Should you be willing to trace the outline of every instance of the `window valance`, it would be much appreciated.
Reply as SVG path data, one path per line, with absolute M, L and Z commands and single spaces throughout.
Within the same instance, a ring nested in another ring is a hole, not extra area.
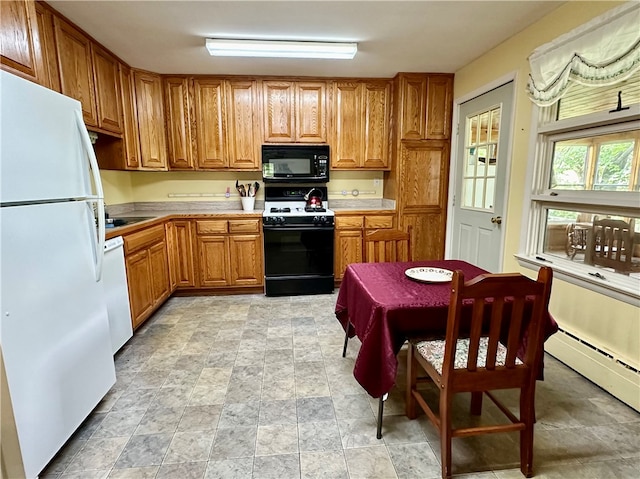
M 540 106 L 550 106 L 563 96 L 571 80 L 586 85 L 601 86 L 614 84 L 627 79 L 636 73 L 640 74 L 640 2 L 633 1 L 619 6 L 583 25 L 534 50 L 529 59 L 531 70 L 529 82 L 527 86 L 531 100 Z

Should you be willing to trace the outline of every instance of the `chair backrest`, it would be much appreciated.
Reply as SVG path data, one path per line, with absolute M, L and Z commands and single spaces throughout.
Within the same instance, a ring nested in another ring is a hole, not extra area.
M 407 261 L 411 261 L 411 228 L 407 231 L 388 229 L 381 229 L 370 232 L 365 235 L 365 253 L 364 262 L 384 262 Z
M 520 387 L 527 381 L 535 381 L 541 366 L 545 325 L 548 319 L 548 308 L 552 279 L 552 269 L 544 266 L 539 272 L 537 281 L 517 273 L 489 274 L 480 275 L 465 284 L 463 271 L 455 271 L 452 280 L 452 289 L 447 327 L 443 368 L 443 381 L 455 390 L 457 382 L 464 385 L 465 390 L 472 390 L 476 386 L 481 390 L 510 387 Z M 455 349 L 460 338 L 469 338 L 467 367 L 454 367 Z M 486 362 L 478 361 L 479 351 L 482 357 L 486 350 Z M 500 350 L 506 354 L 500 359 Z
M 605 267 L 613 268 L 615 271 L 628 274 L 631 269 L 631 261 L 633 253 L 634 231 L 634 221 L 632 220 L 628 223 L 622 220 L 611 219 L 607 218 L 600 219 L 596 216 L 594 219 L 589 242 L 589 248 L 588 262 L 594 265 L 599 265 Z

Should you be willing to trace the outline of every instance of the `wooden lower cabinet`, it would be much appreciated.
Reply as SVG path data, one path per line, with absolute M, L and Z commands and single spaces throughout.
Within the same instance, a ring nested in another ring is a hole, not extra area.
M 224 236 L 197 236 L 196 241 L 198 256 L 198 274 L 199 276 L 198 287 L 220 287 L 229 285 L 228 239 Z
M 169 272 L 169 266 L 165 233 L 165 225 L 153 226 L 141 231 L 124 236 L 125 248 L 125 258 L 132 324 L 134 329 L 140 326 L 171 294 L 171 286 Z
M 135 330 L 150 314 L 153 308 L 153 300 L 152 289 L 150 280 L 151 276 L 151 268 L 148 250 L 143 250 L 126 257 L 126 265 L 130 305 L 132 320 L 132 325 Z
M 166 231 L 169 262 L 169 267 L 171 282 L 171 289 L 195 287 L 194 253 L 193 239 L 191 221 L 187 220 L 173 220 L 166 223 Z
M 352 263 L 364 262 L 364 235 L 371 231 L 378 229 L 393 228 L 395 212 L 379 214 L 336 215 L 336 224 L 334 248 L 334 275 L 336 280 L 341 280 L 348 265 Z
M 234 235 L 230 236 L 228 245 L 230 254 L 230 284 L 234 286 L 255 286 L 263 284 L 262 261 L 262 237 L 258 234 Z
M 244 286 L 261 286 L 263 282 L 263 270 L 262 237 L 260 233 L 260 219 L 216 219 L 214 220 L 195 220 L 195 248 L 197 256 L 197 288 L 208 288 Z

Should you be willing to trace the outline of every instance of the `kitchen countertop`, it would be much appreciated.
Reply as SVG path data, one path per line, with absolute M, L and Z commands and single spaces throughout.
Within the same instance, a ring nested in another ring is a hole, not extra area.
M 112 218 L 151 217 L 149 219 L 126 225 L 106 228 L 106 240 L 124 234 L 129 234 L 166 221 L 170 219 L 204 219 L 219 216 L 231 216 L 253 218 L 261 218 L 265 202 L 259 201 L 253 211 L 248 211 L 238 208 L 228 207 L 232 205 L 191 202 L 185 202 L 139 203 L 123 205 L 111 205 L 106 208 Z M 334 201 L 330 201 L 330 208 L 338 214 L 344 213 L 357 214 L 369 214 L 377 212 L 389 213 L 395 211 L 388 202 L 384 203 L 378 202 L 342 203 L 336 199 L 337 204 L 334 208 Z

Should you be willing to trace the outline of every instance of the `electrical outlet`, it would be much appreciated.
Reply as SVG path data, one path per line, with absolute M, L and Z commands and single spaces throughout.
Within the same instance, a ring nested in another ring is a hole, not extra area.
M 379 187 L 380 185 L 380 180 L 379 178 L 375 178 L 374 180 L 373 178 L 373 186 L 375 187 Z

